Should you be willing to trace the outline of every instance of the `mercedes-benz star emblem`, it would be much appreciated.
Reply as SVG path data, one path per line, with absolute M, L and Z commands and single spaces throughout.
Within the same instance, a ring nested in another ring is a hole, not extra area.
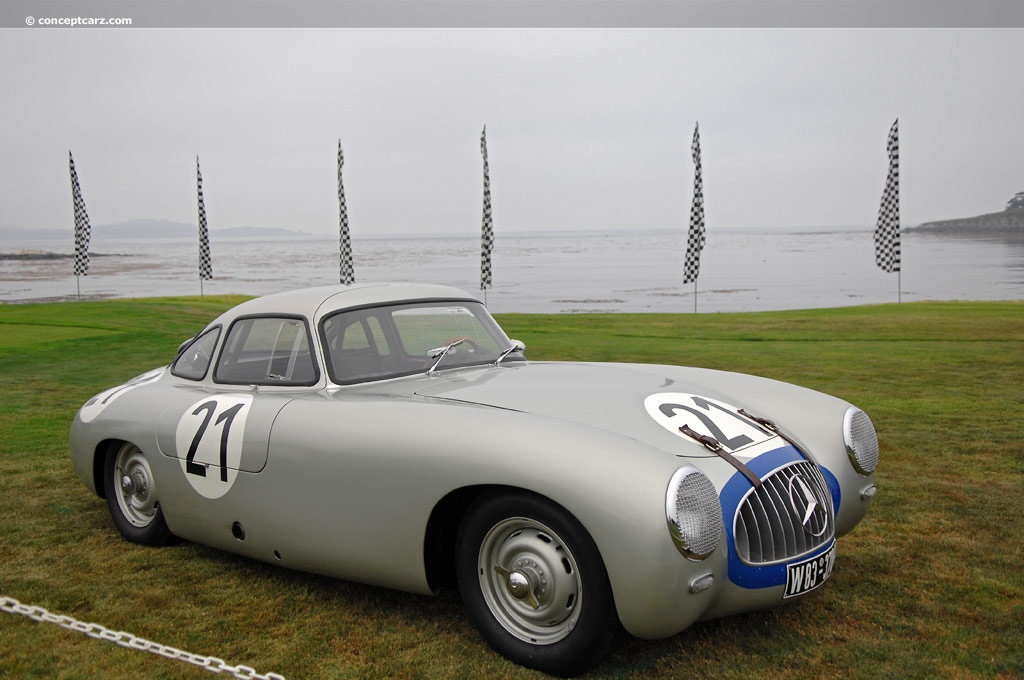
M 816 498 L 810 485 L 802 475 L 796 474 L 791 480 L 789 486 L 789 493 L 791 505 L 806 532 L 815 537 L 821 536 L 828 528 L 828 512 L 826 506 Z

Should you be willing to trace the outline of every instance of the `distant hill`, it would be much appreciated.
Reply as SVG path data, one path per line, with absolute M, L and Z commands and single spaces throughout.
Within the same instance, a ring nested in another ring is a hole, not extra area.
M 92 238 L 108 239 L 198 238 L 198 225 L 155 219 L 135 219 L 124 222 L 102 225 L 92 225 Z M 211 238 L 242 239 L 256 240 L 263 239 L 295 239 L 324 238 L 311 233 L 280 228 L 254 227 L 244 226 L 234 228 L 210 229 Z M 0 243 L 13 241 L 64 240 L 73 241 L 73 226 L 69 225 L 66 229 L 29 229 L 8 227 L 0 225 Z
M 1001 212 L 985 214 L 973 217 L 927 222 L 911 229 L 917 229 L 943 233 L 956 232 L 963 234 L 970 233 L 1012 233 L 1017 234 L 1024 233 L 1024 208 L 1009 208 Z

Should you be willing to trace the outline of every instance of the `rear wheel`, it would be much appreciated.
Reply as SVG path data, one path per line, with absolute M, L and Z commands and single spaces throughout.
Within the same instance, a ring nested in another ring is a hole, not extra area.
M 107 503 L 113 522 L 125 539 L 134 543 L 153 546 L 162 546 L 174 539 L 165 521 L 160 507 L 156 484 L 152 471 L 144 454 L 136 445 L 126 442 L 111 447 L 107 454 L 104 469 L 104 484 Z
M 615 632 L 617 620 L 608 579 L 601 557 L 591 537 L 575 518 L 554 503 L 535 495 L 514 493 L 484 500 L 472 507 L 461 528 L 457 548 L 457 570 L 460 589 L 468 614 L 490 646 L 516 663 L 552 674 L 572 676 L 599 662 Z

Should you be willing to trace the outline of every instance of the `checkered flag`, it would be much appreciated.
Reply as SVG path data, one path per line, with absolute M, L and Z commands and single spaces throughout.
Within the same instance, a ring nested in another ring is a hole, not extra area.
M 691 149 L 693 161 L 695 165 L 694 188 L 684 269 L 684 284 L 695 283 L 699 275 L 700 261 L 700 256 L 705 244 L 705 232 L 702 185 L 702 173 L 698 124 L 695 128 Z
M 198 204 L 199 248 L 199 275 L 201 280 L 208 280 L 212 279 L 212 266 L 210 250 L 202 184 L 202 178 L 200 168 L 198 155 L 197 157 L 197 182 Z
M 483 205 L 481 251 L 481 291 L 490 288 L 492 284 L 491 267 L 491 256 L 494 238 L 491 208 L 491 199 L 489 177 L 489 169 L 486 142 L 486 127 L 484 127 L 481 138 L 480 146 L 483 159 Z
M 340 283 L 350 285 L 355 281 L 346 202 L 342 179 L 343 154 L 340 139 L 338 145 L 337 167 L 338 189 L 339 209 L 340 213 L 339 222 Z
M 901 257 L 899 201 L 899 169 L 898 118 L 892 125 L 888 138 L 887 149 L 889 160 L 889 169 L 880 207 L 876 229 L 874 235 L 876 264 L 886 272 L 900 271 Z
M 90 263 L 89 256 L 89 247 L 91 236 L 91 228 L 74 163 L 70 149 L 69 152 L 69 161 L 72 190 L 75 225 L 75 248 L 74 271 L 75 276 L 87 275 Z

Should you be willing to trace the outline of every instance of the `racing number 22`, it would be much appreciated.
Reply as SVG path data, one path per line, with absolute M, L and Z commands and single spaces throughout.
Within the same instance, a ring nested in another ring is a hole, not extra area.
M 206 412 L 205 416 L 191 443 L 186 459 L 186 473 L 206 478 L 208 466 L 194 461 L 194 457 L 216 411 L 218 403 L 215 399 L 201 404 L 193 411 L 191 415 L 199 415 L 202 411 Z M 227 463 L 229 434 L 231 425 L 235 417 L 244 406 L 241 402 L 232 406 L 223 412 L 216 418 L 215 425 L 223 425 L 221 432 L 219 451 L 220 478 L 223 483 L 228 481 Z

